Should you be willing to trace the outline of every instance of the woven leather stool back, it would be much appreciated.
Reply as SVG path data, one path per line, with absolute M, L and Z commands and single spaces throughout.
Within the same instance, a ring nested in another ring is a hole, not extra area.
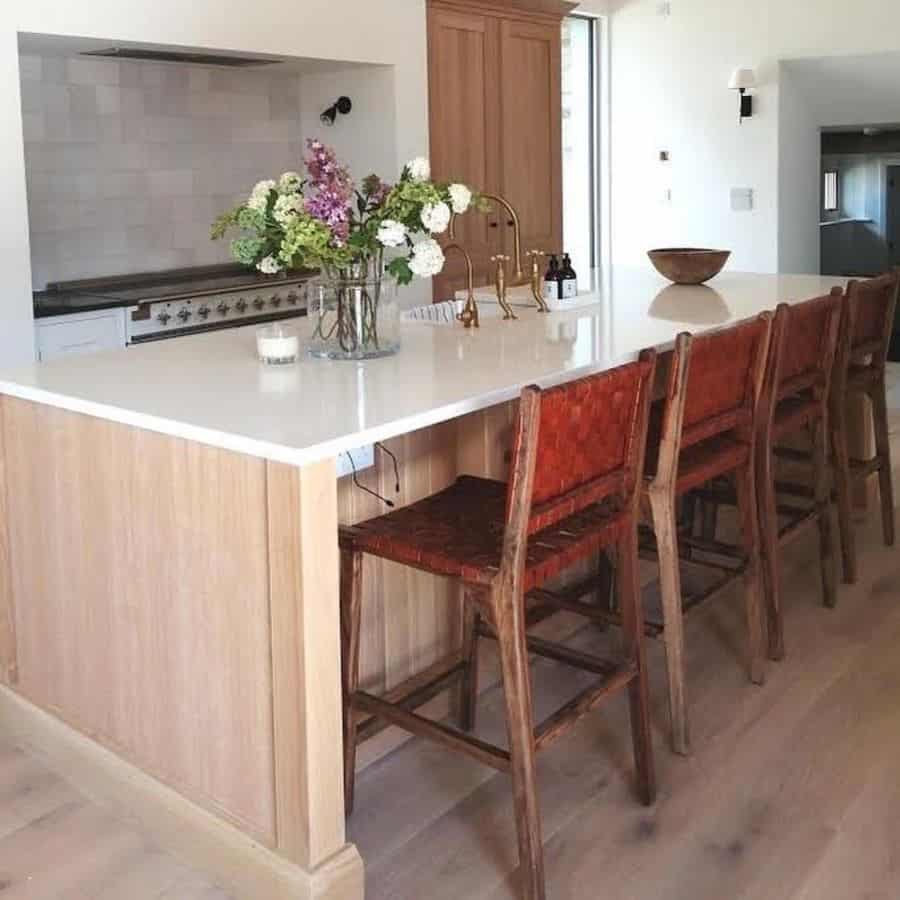
M 842 305 L 842 290 L 837 288 L 831 294 L 806 301 L 789 307 L 779 308 L 779 317 L 784 316 L 786 333 L 779 366 L 778 395 L 782 397 L 814 387 L 824 387 L 828 385 L 835 352 Z
M 534 388 L 525 390 L 537 392 L 535 410 L 539 421 L 528 533 L 539 531 L 587 507 L 614 495 L 626 503 L 630 501 L 640 478 L 646 434 L 640 420 L 647 407 L 656 354 L 646 351 L 638 362 L 545 391 Z M 524 396 L 519 415 L 530 415 L 531 402 Z M 515 452 L 517 457 L 523 451 L 519 423 Z M 510 483 L 511 495 L 516 486 L 513 478 Z
M 850 282 L 847 289 L 848 305 L 846 326 L 850 342 L 849 351 L 851 356 L 872 355 L 872 363 L 880 367 L 885 363 L 893 328 L 900 274 L 896 271 L 871 280 Z
M 752 422 L 767 351 L 771 314 L 765 314 L 724 330 L 692 337 L 681 444 L 683 448 L 723 433 L 749 426 Z

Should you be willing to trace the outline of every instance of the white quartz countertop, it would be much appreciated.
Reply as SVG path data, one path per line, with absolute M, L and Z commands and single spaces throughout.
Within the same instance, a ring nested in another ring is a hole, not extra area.
M 167 340 L 117 351 L 67 358 L 0 373 L 0 392 L 58 407 L 281 462 L 300 465 L 335 456 L 344 451 L 441 422 L 512 399 L 530 382 L 546 387 L 633 360 L 643 347 L 668 348 L 680 331 L 699 332 L 726 325 L 775 306 L 823 294 L 844 281 L 833 277 L 723 273 L 703 288 L 670 285 L 651 269 L 615 268 L 595 275 L 592 305 L 547 315 L 517 306 L 518 321 L 506 322 L 494 315 L 483 315 L 481 329 L 404 323 L 401 350 L 396 356 L 357 363 L 304 358 L 296 365 L 273 369 L 257 362 L 254 327 L 248 327 Z

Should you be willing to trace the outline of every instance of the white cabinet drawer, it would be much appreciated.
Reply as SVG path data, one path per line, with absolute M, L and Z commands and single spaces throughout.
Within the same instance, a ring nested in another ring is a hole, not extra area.
M 64 356 L 95 352 L 103 350 L 125 348 L 123 309 L 116 309 L 97 314 L 58 316 L 36 322 L 38 359 L 44 361 Z

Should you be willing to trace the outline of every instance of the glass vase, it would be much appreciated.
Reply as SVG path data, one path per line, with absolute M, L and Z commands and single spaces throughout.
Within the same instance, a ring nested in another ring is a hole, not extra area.
M 331 359 L 360 360 L 382 357 L 396 353 L 400 346 L 399 327 L 398 286 L 394 277 L 383 273 L 380 261 L 360 262 L 346 269 L 325 272 L 308 286 L 308 313 L 313 323 L 313 334 L 308 349 L 312 356 Z

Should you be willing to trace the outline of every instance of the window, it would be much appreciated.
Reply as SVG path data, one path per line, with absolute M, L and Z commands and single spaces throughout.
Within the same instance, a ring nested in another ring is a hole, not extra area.
M 563 21 L 562 50 L 563 213 L 564 251 L 569 253 L 581 284 L 587 284 L 591 268 L 596 267 L 597 225 L 596 154 L 597 107 L 596 96 L 596 20 L 581 16 L 571 16 Z
M 838 175 L 838 171 L 827 171 L 824 173 L 823 196 L 823 211 L 830 212 L 838 211 L 839 207 Z

